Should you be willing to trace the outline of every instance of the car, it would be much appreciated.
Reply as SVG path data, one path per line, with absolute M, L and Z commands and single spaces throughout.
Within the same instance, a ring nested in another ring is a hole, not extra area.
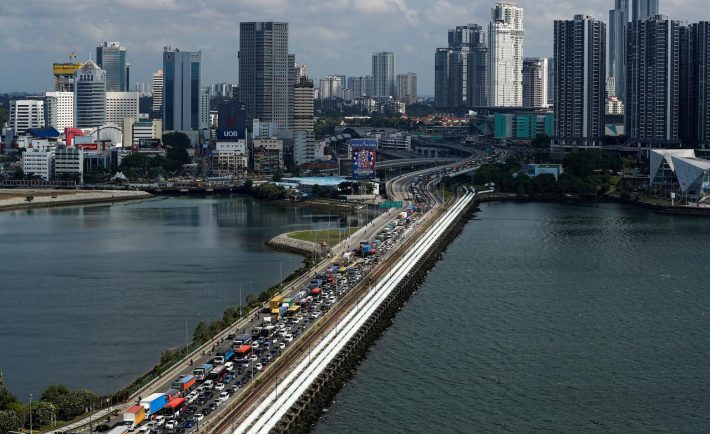
M 201 413 L 196 413 L 194 417 L 195 421 L 199 422 L 200 421 L 204 419 L 204 415 Z
M 218 400 L 219 401 L 224 402 L 228 400 L 230 396 L 230 394 L 226 391 L 224 391 L 219 395 Z
M 188 414 L 194 414 L 197 410 L 197 406 L 195 405 L 188 405 L 185 410 L 185 413 Z
M 186 420 L 183 427 L 188 429 L 193 427 L 194 426 L 195 426 L 197 421 L 194 419 L 190 419 Z
M 207 398 L 205 397 L 199 397 L 197 400 L 197 404 L 198 406 L 202 406 L 207 400 Z
M 223 383 L 217 383 L 214 388 L 216 391 L 220 391 L 224 390 L 225 386 L 225 384 Z
M 158 416 L 154 419 L 155 423 L 155 427 L 159 427 L 165 424 L 166 422 L 166 418 L 163 416 Z
M 261 371 L 263 369 L 263 365 L 260 363 L 256 363 L 255 367 L 257 371 Z
M 234 367 L 234 363 L 230 361 L 224 364 L 226 370 L 231 372 L 232 371 Z
M 288 342 L 289 344 L 293 339 L 293 335 L 289 333 L 289 334 L 284 335 L 284 341 Z
M 175 430 L 175 434 L 184 434 L 186 430 L 186 428 L 182 426 L 178 426 Z
M 226 390 L 231 394 L 233 394 L 237 392 L 239 388 L 239 386 L 235 384 L 228 389 Z
M 176 420 L 174 419 L 169 419 L 165 424 L 165 428 L 169 430 L 175 429 L 177 426 L 178 425 Z
M 201 386 L 203 391 L 209 390 L 214 388 L 214 381 L 212 380 L 206 380 Z
M 253 341 L 251 345 L 254 349 L 258 348 L 260 344 L 259 343 L 258 341 Z
M 258 358 L 259 357 L 255 354 L 251 354 L 249 358 L 250 361 L 256 361 Z
M 105 424 L 99 424 L 101 425 L 97 425 L 95 429 L 98 432 L 105 432 L 110 430 L 111 428 L 109 425 Z

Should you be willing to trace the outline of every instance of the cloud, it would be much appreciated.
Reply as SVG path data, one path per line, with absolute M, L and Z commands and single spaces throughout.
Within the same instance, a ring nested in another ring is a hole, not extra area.
M 63 0 L 0 0 L 0 92 L 17 90 L 40 91 L 52 87 L 51 63 L 66 61 L 73 50 L 80 60 L 87 59 L 101 41 L 119 41 L 128 48 L 128 60 L 132 66 L 132 81 L 150 82 L 150 73 L 161 66 L 163 45 L 202 51 L 204 84 L 236 81 L 239 21 L 268 20 L 289 22 L 290 35 L 289 50 L 296 54 L 297 62 L 306 63 L 313 78 L 334 73 L 358 75 L 371 73 L 371 53 L 384 50 L 395 51 L 397 72 L 416 71 L 421 94 L 433 94 L 433 65 L 434 49 L 447 44 L 447 28 L 470 23 L 487 26 L 494 0 L 475 2 L 467 0 Z M 568 19 L 578 13 L 588 14 L 606 21 L 614 0 L 517 0 L 518 4 L 525 9 L 525 38 L 524 55 L 529 56 L 550 56 L 552 51 L 552 28 L 554 19 Z M 660 0 L 662 12 L 674 18 L 691 21 L 710 20 L 706 0 Z

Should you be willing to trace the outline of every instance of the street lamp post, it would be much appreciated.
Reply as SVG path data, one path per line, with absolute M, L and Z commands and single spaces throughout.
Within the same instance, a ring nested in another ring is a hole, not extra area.
M 32 406 L 32 394 L 30 394 L 29 397 L 29 408 L 30 426 L 30 434 L 34 433 L 33 432 L 33 425 Z

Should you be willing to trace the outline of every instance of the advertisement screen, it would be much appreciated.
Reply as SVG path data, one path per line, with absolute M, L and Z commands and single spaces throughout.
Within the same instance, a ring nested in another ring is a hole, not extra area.
M 236 141 L 245 137 L 245 134 L 241 131 L 237 129 L 217 129 L 217 139 L 221 141 Z
M 158 149 L 160 146 L 160 139 L 139 139 L 139 149 Z
M 360 148 L 353 148 L 353 173 L 352 175 L 353 179 L 374 179 L 375 177 L 376 149 Z

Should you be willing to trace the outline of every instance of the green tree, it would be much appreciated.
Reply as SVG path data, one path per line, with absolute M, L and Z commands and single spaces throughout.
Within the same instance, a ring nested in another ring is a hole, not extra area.
M 188 136 L 180 132 L 173 132 L 163 135 L 163 143 L 166 148 L 166 155 L 167 159 L 175 161 L 181 164 L 186 164 L 190 162 L 190 158 L 187 151 L 191 146 L 191 142 Z
M 62 400 L 71 394 L 71 390 L 66 386 L 62 384 L 55 384 L 47 387 L 41 396 L 41 400 L 53 403 L 56 405 L 62 402 Z
M 551 137 L 546 134 L 542 133 L 536 135 L 536 137 L 532 139 L 531 145 L 535 148 L 542 148 L 549 149 L 550 147 L 551 141 Z
M 283 178 L 283 174 L 281 170 L 282 169 L 276 169 L 273 174 L 272 178 L 274 182 L 279 182 Z
M 244 189 L 247 191 L 251 191 L 251 190 L 253 187 L 253 180 L 251 179 L 246 179 L 244 182 Z
M 0 434 L 5 434 L 11 431 L 19 431 L 22 424 L 22 419 L 19 414 L 15 411 L 11 410 L 0 410 Z
M 7 390 L 2 373 L 0 370 L 0 410 L 4 410 L 8 409 L 10 404 L 17 403 L 18 402 L 15 396 Z
M 208 326 L 204 320 L 201 320 L 198 324 L 193 334 L 193 342 L 200 344 L 208 340 L 209 338 Z
M 32 404 L 31 413 L 32 411 L 33 424 L 38 427 L 51 424 L 56 413 L 56 409 L 55 405 L 50 402 L 46 401 L 39 401 Z

